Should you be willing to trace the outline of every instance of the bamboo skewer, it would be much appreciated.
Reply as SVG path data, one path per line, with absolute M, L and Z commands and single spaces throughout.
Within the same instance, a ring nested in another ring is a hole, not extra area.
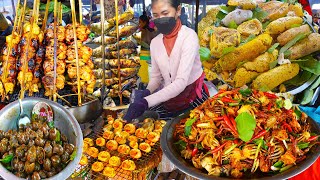
M 105 44 L 104 35 L 105 25 L 104 27 L 105 19 L 105 13 L 104 4 L 104 0 L 100 0 L 101 14 L 101 33 L 102 37 L 101 35 L 102 45 L 101 43 L 102 49 L 102 59 L 103 65 L 102 70 L 103 68 L 102 79 L 102 84 L 101 93 L 101 97 L 102 103 L 104 100 L 106 95 L 105 92 L 106 92 L 105 89 L 105 71 L 106 67 L 105 56 Z
M 2 96 L 3 97 L 5 97 L 6 94 L 5 85 L 7 79 L 8 73 L 8 66 L 9 56 L 11 52 L 12 48 L 12 42 L 10 42 L 9 44 L 8 42 L 8 47 L 7 47 L 8 49 L 6 59 L 3 66 L 4 70 L 1 80 L 1 83 L 3 83 L 4 93 Z M 18 17 L 18 13 L 17 13 L 14 20 L 14 25 L 11 35 L 12 40 L 15 39 L 16 31 L 17 23 Z M 18 12 L 20 3 L 20 0 L 18 0 L 18 2 L 16 8 L 16 12 Z
M 83 103 L 81 101 L 80 80 L 80 72 L 79 65 L 78 48 L 76 32 L 76 19 L 75 8 L 75 4 L 74 0 L 70 0 L 71 4 L 72 19 L 72 23 L 74 36 L 74 42 L 75 50 L 76 60 L 77 76 L 77 80 L 78 96 L 78 104 L 79 106 Z
M 28 68 L 28 60 L 29 46 L 33 29 L 35 15 L 36 11 L 35 11 L 37 3 L 34 2 L 34 9 L 33 13 L 31 17 L 30 24 L 30 30 L 27 37 L 27 43 L 26 54 L 26 58 L 24 60 L 22 70 L 22 79 L 20 99 L 23 99 L 25 94 L 26 82 L 26 72 Z M 24 0 L 24 6 L 26 6 L 26 0 Z M 22 27 L 22 32 L 23 30 L 23 25 Z M 36 0 L 36 2 L 39 1 L 37 0 Z
M 57 18 L 58 4 L 57 0 L 54 0 L 54 67 L 53 82 L 54 80 L 53 85 L 53 91 L 52 96 L 53 94 L 53 99 L 54 101 L 58 100 L 56 98 L 56 80 L 57 76 L 56 71 L 57 73 Z
M 82 0 L 77 1 L 79 2 L 79 24 L 82 24 L 83 17 L 82 10 Z
M 119 81 L 118 86 L 118 93 L 120 100 L 120 105 L 124 104 L 123 103 L 122 98 L 122 93 L 121 91 L 122 87 L 121 78 L 120 67 L 121 69 L 120 57 L 119 50 L 120 52 L 119 45 L 119 19 L 118 2 L 119 1 L 115 0 L 115 12 L 116 26 L 117 42 L 117 53 L 118 65 L 117 70 L 118 68 L 118 77 Z
M 92 12 L 93 2 L 94 1 L 90 0 L 90 5 L 89 18 L 89 23 L 88 27 L 90 30 L 91 27 L 91 25 L 92 21 L 91 23 L 92 16 Z M 101 12 L 101 11 L 100 10 L 100 12 Z
M 41 29 L 44 33 L 46 26 L 48 16 L 48 12 L 50 5 L 50 0 L 47 0 L 46 8 L 44 18 L 42 24 L 42 28 Z

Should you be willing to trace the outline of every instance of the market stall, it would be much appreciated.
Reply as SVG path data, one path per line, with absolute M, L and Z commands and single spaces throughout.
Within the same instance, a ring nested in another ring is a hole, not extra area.
M 320 64 L 320 38 L 300 4 L 292 1 L 253 1 L 230 0 L 209 10 L 205 5 L 211 5 L 215 1 L 182 1 L 195 6 L 197 33 L 193 38 L 199 40 L 199 64 L 193 64 L 203 66 L 205 75 L 185 87 L 194 98 L 181 96 L 163 107 L 151 108 L 155 111 L 145 110 L 141 116 L 130 121 L 125 118 L 128 107 L 140 100 L 149 95 L 139 95 L 139 82 L 138 72 L 140 67 L 139 47 L 141 40 L 138 28 L 138 22 L 130 5 L 131 1 L 114 1 L 115 13 L 112 18 L 105 18 L 105 2 L 101 0 L 99 5 L 100 9 L 99 22 L 91 23 L 91 16 L 88 25 L 83 24 L 82 1 L 70 0 L 70 15 L 73 23 L 63 25 L 62 16 L 64 6 L 56 0 L 41 6 L 39 0 L 34 1 L 33 11 L 26 10 L 26 0 L 22 3 L 18 2 L 12 35 L 6 36 L 6 42 L 1 54 L 0 89 L 1 102 L 6 105 L 0 112 L 0 177 L 7 179 L 19 177 L 35 179 L 52 178 L 64 179 L 71 178 L 106 179 L 157 179 L 160 173 L 177 169 L 188 177 L 199 179 L 253 178 L 276 179 L 288 179 L 304 171 L 318 159 L 320 152 L 319 145 L 320 119 L 316 109 L 319 104 Z M 168 107 L 175 108 L 182 105 L 179 101 L 187 101 L 188 108 L 182 108 L 173 116 L 162 121 L 160 117 Z M 172 84 L 177 73 L 170 69 L 176 66 L 170 65 L 168 76 Z M 53 21 L 47 24 L 48 14 L 50 7 L 53 13 Z M 199 5 L 204 9 L 202 19 L 198 23 Z M 215 92 L 207 99 L 208 91 Z M 89 15 L 92 16 L 92 0 Z M 138 108 L 132 111 L 143 112 Z M 171 49 L 170 53 L 179 53 Z M 208 90 L 206 84 L 211 85 Z

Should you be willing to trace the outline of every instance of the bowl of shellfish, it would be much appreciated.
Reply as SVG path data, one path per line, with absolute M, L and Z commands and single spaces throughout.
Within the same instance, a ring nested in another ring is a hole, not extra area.
M 16 123 L 20 113 L 19 105 L 18 101 L 9 104 L 0 111 L 0 176 L 5 179 L 67 179 L 76 168 L 81 158 L 83 142 L 83 136 L 79 124 L 73 115 L 66 109 L 60 105 L 47 99 L 37 98 L 27 98 L 22 100 L 22 104 L 24 112 L 32 121 L 25 125 L 19 126 L 17 130 L 12 129 L 14 123 Z

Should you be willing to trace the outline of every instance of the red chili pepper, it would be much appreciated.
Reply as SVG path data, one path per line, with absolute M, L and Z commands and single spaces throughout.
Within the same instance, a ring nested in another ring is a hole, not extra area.
M 235 119 L 232 117 L 228 118 L 230 119 L 230 121 L 232 124 L 235 130 L 237 131 L 237 127 Z
M 320 136 L 312 136 L 306 141 L 309 142 L 319 139 L 317 138 Z
M 214 121 L 224 120 L 224 117 L 222 116 L 218 117 L 215 117 L 211 119 Z
M 222 150 L 222 148 L 228 143 L 226 142 L 224 143 L 220 146 L 212 150 L 211 153 L 213 154 L 221 150 Z
M 278 98 L 275 94 L 266 92 L 264 92 L 264 95 L 268 97 L 270 99 L 277 99 Z
M 263 130 L 261 131 L 253 137 L 252 137 L 250 141 L 246 142 L 248 143 L 252 142 L 252 141 L 261 137 L 265 135 L 268 131 L 267 130 Z
M 286 129 L 290 132 L 292 132 L 293 131 L 290 125 L 285 122 L 283 122 L 282 125 L 282 127 Z
M 235 135 L 239 135 L 238 134 L 237 130 L 233 127 L 233 125 L 230 121 L 227 115 L 223 115 L 224 119 L 225 124 L 226 122 L 227 127 L 231 129 L 231 130 Z
M 272 107 L 272 103 L 269 103 L 267 109 L 268 107 L 268 111 L 270 111 Z
M 193 157 L 197 154 L 198 150 L 197 148 L 194 148 L 192 152 L 192 157 Z
M 239 101 L 237 101 L 227 97 L 222 97 L 221 100 L 222 102 L 231 103 L 235 103 Z

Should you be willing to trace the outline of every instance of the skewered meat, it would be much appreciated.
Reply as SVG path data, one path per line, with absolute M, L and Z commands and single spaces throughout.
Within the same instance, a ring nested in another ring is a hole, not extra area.
M 109 36 L 105 36 L 104 39 L 105 44 L 113 44 L 117 42 L 117 39 L 114 37 Z M 92 41 L 97 44 L 101 44 L 102 42 L 102 37 L 100 36 L 98 37 L 97 37 Z
M 139 66 L 139 64 L 134 61 L 130 59 L 120 59 L 120 67 L 123 68 L 133 68 Z M 112 67 L 118 67 L 118 59 L 113 59 L 109 60 L 109 65 Z
M 138 27 L 136 26 L 130 25 L 128 26 L 122 26 L 122 28 L 120 28 L 119 32 L 119 36 L 120 38 L 125 37 L 131 36 L 136 30 L 137 32 Z M 107 34 L 110 36 L 116 37 L 117 35 L 116 30 L 112 30 L 114 31 L 111 31 Z
M 120 69 L 120 75 L 123 77 L 128 77 L 133 76 L 137 73 L 137 69 L 135 68 L 122 68 L 124 69 Z M 111 70 L 114 74 L 118 74 L 118 69 L 111 69 Z
M 121 24 L 123 24 L 127 22 L 132 19 L 133 19 L 134 15 L 133 9 L 129 8 L 129 9 L 120 15 L 119 14 L 118 22 L 119 26 Z M 108 19 L 107 22 L 114 26 L 116 25 L 116 17 L 115 17 Z

